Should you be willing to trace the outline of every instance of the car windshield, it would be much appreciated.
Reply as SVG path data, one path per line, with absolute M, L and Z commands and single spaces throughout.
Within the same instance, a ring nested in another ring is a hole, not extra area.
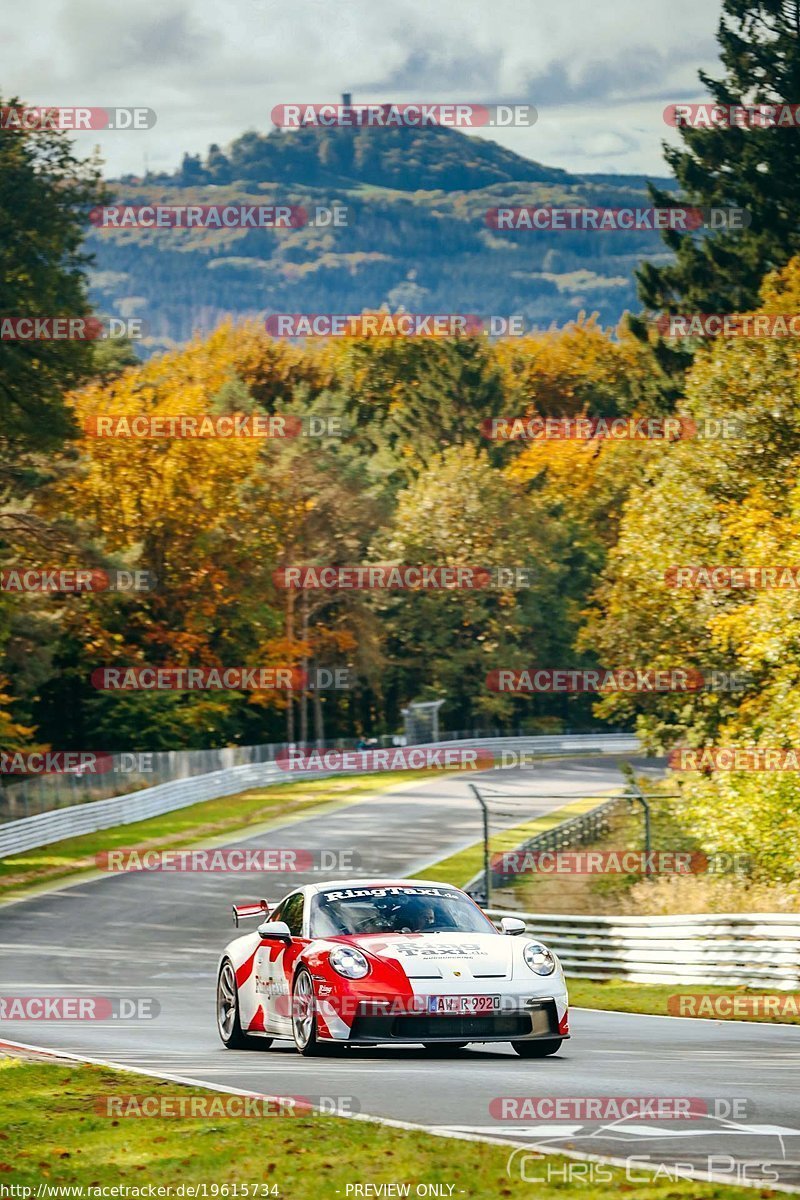
M 463 892 L 448 888 L 416 887 L 411 885 L 362 888 L 354 887 L 320 893 L 314 897 L 311 909 L 311 937 L 325 937 L 357 934 L 435 932 L 497 933 L 495 927 Z

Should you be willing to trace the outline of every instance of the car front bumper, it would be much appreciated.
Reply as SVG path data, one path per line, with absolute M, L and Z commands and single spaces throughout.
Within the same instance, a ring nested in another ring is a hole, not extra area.
M 568 1033 L 559 1032 L 559 1018 L 555 999 L 540 999 L 522 1008 L 506 1008 L 493 1013 L 475 1014 L 376 1013 L 372 1006 L 360 1006 L 355 1015 L 347 1042 L 351 1044 L 479 1042 L 530 1040 L 549 1040 L 568 1037 Z

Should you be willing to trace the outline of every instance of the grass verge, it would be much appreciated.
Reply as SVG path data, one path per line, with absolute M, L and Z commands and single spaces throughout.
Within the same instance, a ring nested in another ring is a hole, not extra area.
M 732 986 L 722 987 L 704 985 L 645 984 L 613 979 L 603 981 L 569 978 L 568 983 L 570 1004 L 574 1006 L 623 1012 L 680 1017 L 691 1019 L 695 1016 L 723 1020 L 743 1020 L 800 1024 L 800 994 Z M 734 997 L 730 1012 L 726 1002 L 716 1003 L 712 1000 L 695 1004 L 675 1002 L 670 1006 L 670 996 Z M 752 997 L 763 997 L 761 1001 L 753 1004 Z
M 214 1097 L 215 1093 L 93 1066 L 2 1058 L 0 1062 L 0 1168 L 6 1194 L 26 1197 L 18 1188 L 61 1187 L 83 1188 L 84 1200 L 101 1195 L 99 1188 L 126 1186 L 130 1188 L 168 1187 L 205 1185 L 207 1197 L 247 1197 L 251 1200 L 344 1200 L 354 1184 L 409 1184 L 413 1196 L 418 1184 L 441 1185 L 428 1193 L 481 1200 L 497 1197 L 555 1200 L 570 1191 L 585 1200 L 607 1200 L 609 1190 L 634 1191 L 638 1200 L 753 1200 L 749 1189 L 692 1181 L 627 1182 L 624 1170 L 610 1167 L 604 1183 L 564 1184 L 566 1159 L 555 1156 L 538 1157 L 534 1151 L 525 1151 L 526 1172 L 546 1177 L 548 1165 L 561 1173 L 560 1181 L 536 1186 L 520 1178 L 519 1154 L 506 1172 L 511 1149 L 482 1143 L 446 1140 L 425 1134 L 333 1117 L 182 1117 L 139 1119 L 101 1115 L 110 1097 Z
M 439 771 L 400 771 L 388 773 L 300 781 L 251 790 L 235 795 L 203 802 L 133 824 L 123 825 L 61 841 L 0 860 L 0 897 L 7 899 L 23 895 L 37 886 L 95 870 L 95 855 L 116 848 L 160 849 L 178 849 L 194 844 L 224 841 L 227 835 L 287 816 L 296 816 L 324 805 L 350 803 L 404 784 L 447 774 Z

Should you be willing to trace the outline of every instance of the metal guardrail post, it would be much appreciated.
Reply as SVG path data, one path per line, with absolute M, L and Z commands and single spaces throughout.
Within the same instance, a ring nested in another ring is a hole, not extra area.
M 478 788 L 475 784 L 470 783 L 469 786 L 481 806 L 483 822 L 483 859 L 484 863 L 485 907 L 490 905 L 491 880 L 489 862 L 489 827 L 488 808 Z
M 636 800 L 642 805 L 644 823 L 645 863 L 645 875 L 651 874 L 649 858 L 652 846 L 651 829 L 651 812 L 650 805 L 636 781 L 633 768 L 630 763 L 622 763 L 619 768 L 628 781 L 628 788 L 631 800 Z
M 632 780 L 631 785 L 632 799 L 638 800 L 642 807 L 644 822 L 645 866 L 644 875 L 650 875 L 650 856 L 652 839 L 651 836 L 651 808 L 649 803 L 645 796 L 636 782 Z

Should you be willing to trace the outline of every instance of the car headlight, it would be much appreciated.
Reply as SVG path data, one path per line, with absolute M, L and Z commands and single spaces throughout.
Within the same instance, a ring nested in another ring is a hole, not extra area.
M 551 975 L 556 969 L 556 960 L 552 952 L 539 942 L 530 941 L 525 944 L 523 954 L 527 966 L 538 975 L 545 976 Z
M 357 949 L 350 947 L 340 947 L 330 953 L 329 960 L 332 967 L 342 976 L 352 979 L 361 979 L 369 973 L 369 963 L 365 956 Z

